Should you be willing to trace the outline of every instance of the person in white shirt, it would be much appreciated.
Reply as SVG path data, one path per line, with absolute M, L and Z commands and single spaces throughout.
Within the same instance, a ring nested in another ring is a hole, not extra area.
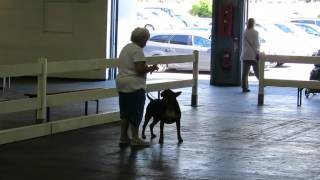
M 247 93 L 245 92 L 250 92 L 250 91 L 248 83 L 248 78 L 251 65 L 252 66 L 256 77 L 259 78 L 259 73 L 258 64 L 260 44 L 259 39 L 259 35 L 258 31 L 254 29 L 255 24 L 255 20 L 251 17 L 248 21 L 246 30 L 245 31 L 243 37 L 243 53 L 242 57 L 243 61 L 242 66 L 242 92 Z
M 149 31 L 145 28 L 137 28 L 132 31 L 131 36 L 131 40 L 132 42 L 128 44 L 121 50 L 118 61 L 119 61 L 119 67 L 118 65 L 119 72 L 116 79 L 116 84 L 119 96 L 119 101 L 121 124 L 121 133 L 119 145 L 127 145 L 131 144 L 131 146 L 149 146 L 149 143 L 144 141 L 139 138 L 139 126 L 142 120 L 144 109 L 145 102 L 146 76 L 147 73 L 152 72 L 158 69 L 157 65 L 150 66 L 146 65 L 146 60 L 144 55 L 143 50 L 147 42 L 150 37 Z M 130 124 L 132 135 L 132 139 L 130 139 L 128 135 L 128 130 Z

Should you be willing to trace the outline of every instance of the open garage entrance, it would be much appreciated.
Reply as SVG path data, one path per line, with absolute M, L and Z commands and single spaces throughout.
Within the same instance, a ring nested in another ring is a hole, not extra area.
M 252 17 L 256 19 L 256 28 L 259 32 L 261 45 L 261 51 L 266 54 L 296 56 L 317 56 L 320 48 L 320 24 L 318 24 L 320 13 L 320 2 L 316 1 L 300 1 L 296 0 L 268 1 L 255 1 L 251 0 L 248 5 L 248 17 Z M 310 72 L 314 66 L 305 64 L 280 64 L 272 63 L 267 67 L 269 71 L 266 71 L 266 76 L 274 78 L 284 78 L 288 79 L 292 78 L 297 79 L 309 79 Z

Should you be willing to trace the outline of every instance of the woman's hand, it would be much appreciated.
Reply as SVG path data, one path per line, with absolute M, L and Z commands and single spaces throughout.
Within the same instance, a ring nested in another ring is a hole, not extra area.
M 151 70 L 149 71 L 151 75 L 152 73 L 152 72 L 156 71 L 160 68 L 156 65 L 157 64 L 153 65 L 149 67 L 147 67 Z
M 149 66 L 144 63 L 146 62 L 136 62 L 135 64 L 136 72 L 140 75 L 145 75 L 150 72 L 151 73 L 159 69 L 157 65 L 155 65 Z

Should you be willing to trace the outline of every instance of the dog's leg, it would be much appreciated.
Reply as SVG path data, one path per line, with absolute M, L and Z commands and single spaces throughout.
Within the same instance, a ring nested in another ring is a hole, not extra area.
M 177 132 L 178 142 L 181 143 L 183 142 L 183 140 L 180 133 L 180 120 L 177 120 L 176 123 Z
M 164 134 L 163 136 L 164 123 L 162 120 L 160 123 L 160 133 L 159 144 L 163 144 Z
M 146 112 L 145 116 L 145 120 L 143 125 L 142 134 L 142 138 L 145 139 L 146 138 L 145 133 L 145 129 L 150 120 L 152 116 L 151 117 L 150 113 Z
M 154 118 L 152 124 L 151 122 L 150 127 L 151 137 L 152 139 L 156 137 L 156 136 L 153 131 L 154 126 L 161 120 L 157 119 Z

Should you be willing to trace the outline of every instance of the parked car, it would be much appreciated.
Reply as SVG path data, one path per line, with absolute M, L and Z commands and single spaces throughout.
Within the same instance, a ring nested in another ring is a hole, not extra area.
M 274 23 L 257 24 L 256 28 L 259 32 L 260 35 L 263 40 L 261 43 L 261 49 L 268 54 L 283 55 L 295 55 L 310 56 L 319 43 L 315 44 L 317 41 L 309 36 L 308 36 L 302 31 L 298 31 L 300 30 L 290 23 L 280 22 L 282 23 L 276 23 L 272 22 Z
M 157 8 L 149 8 L 145 7 L 143 8 L 142 8 L 141 12 L 150 12 L 159 18 L 156 22 L 159 23 L 164 23 L 162 24 L 168 23 L 166 24 L 171 24 L 173 30 L 174 29 L 181 29 L 186 27 L 185 23 L 183 22 L 175 16 L 168 13 L 167 12 Z
M 212 18 L 203 18 L 191 15 L 191 14 L 181 11 L 183 12 L 176 12 L 175 17 L 176 17 L 182 21 L 185 22 L 187 28 L 194 28 L 196 27 L 201 28 L 205 28 L 212 27 Z
M 180 24 L 181 23 L 183 24 L 184 28 L 189 26 L 189 22 L 188 18 L 185 18 L 181 16 L 176 14 L 173 10 L 173 9 L 170 8 L 165 6 L 160 5 L 156 5 L 154 6 L 144 6 L 143 9 L 147 9 L 151 10 L 160 11 L 165 13 L 176 21 L 177 20 L 178 20 Z
M 162 56 L 192 54 L 194 50 L 199 50 L 199 71 L 210 71 L 211 51 L 211 41 L 208 34 L 195 31 L 171 31 L 169 32 L 164 32 L 152 34 L 149 41 L 144 49 L 145 56 Z M 162 66 L 163 69 L 190 70 L 194 69 L 192 63 L 177 63 L 175 64 L 170 64 Z
M 296 43 L 294 38 L 292 36 L 285 33 L 278 28 L 272 23 L 257 23 L 256 25 L 256 29 L 259 33 L 261 47 L 260 48 L 261 52 L 272 55 L 295 55 L 299 54 L 297 52 L 302 50 L 302 48 L 297 47 L 298 43 Z M 282 63 L 276 63 L 276 66 L 280 66 L 284 64 Z M 272 62 L 270 65 L 273 64 Z
M 311 24 L 315 25 L 320 26 L 320 19 L 318 18 L 294 18 L 296 19 L 291 19 L 290 22 L 296 23 Z
M 173 25 L 169 23 L 160 23 L 159 20 L 160 17 L 156 14 L 153 13 L 149 11 L 145 11 L 141 10 L 142 11 L 137 12 L 136 17 L 136 26 L 140 27 L 144 27 L 148 29 L 150 31 L 168 30 L 173 29 Z
M 154 9 L 139 9 L 139 11 L 137 11 L 136 18 L 136 22 L 137 26 L 144 27 L 148 29 L 150 31 L 159 31 L 176 29 L 180 29 L 185 28 L 185 26 L 182 22 L 175 18 L 170 17 L 167 13 Z
M 297 23 L 293 23 L 297 26 L 303 30 L 307 33 L 312 35 L 320 37 L 320 27 L 312 24 Z
M 312 55 L 312 53 L 320 47 L 320 43 L 319 38 L 307 33 L 292 23 L 284 22 L 278 22 L 273 24 L 281 30 L 288 35 L 292 38 L 295 45 L 297 49 L 295 53 L 295 55 L 299 55 L 308 56 Z

